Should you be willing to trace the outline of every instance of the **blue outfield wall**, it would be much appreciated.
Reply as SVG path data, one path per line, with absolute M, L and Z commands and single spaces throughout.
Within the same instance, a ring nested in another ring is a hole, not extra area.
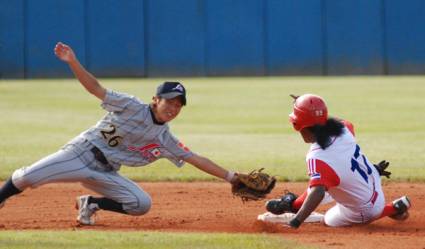
M 104 0 L 0 0 L 0 78 L 23 78 L 68 77 L 72 75 L 67 66 L 55 58 L 53 48 L 56 42 L 61 41 L 72 45 L 82 64 L 99 77 L 220 76 L 245 75 L 336 75 L 353 74 L 425 74 L 425 0 L 254 0 Z
M 0 78 L 25 78 L 25 48 L 24 43 L 25 39 L 24 24 L 24 0 L 16 0 L 12 1 L 8 0 L 0 0 Z
M 385 0 L 384 13 L 385 11 L 385 28 L 386 38 L 385 40 L 387 65 L 388 73 L 393 74 L 421 74 L 425 73 L 425 1 L 423 0 L 414 1 L 392 0 Z
M 265 19 L 266 35 L 265 43 L 266 49 L 266 66 L 268 75 L 322 75 L 324 72 L 324 43 L 322 19 L 323 10 L 322 0 L 309 0 L 309 5 L 302 1 L 286 0 L 270 0 L 265 2 L 266 6 L 266 21 Z
M 147 0 L 146 5 L 147 23 L 146 27 L 147 55 L 147 65 L 148 76 L 170 76 L 174 75 L 187 76 L 200 76 L 205 75 L 205 44 L 204 27 L 205 9 L 203 1 L 195 0 L 176 1 L 162 0 Z
M 84 9 L 84 0 L 65 1 L 49 0 L 44 0 L 30 1 L 26 1 L 25 14 L 26 12 L 25 21 L 25 71 L 26 77 L 31 78 L 70 76 L 71 74 L 67 68 L 54 56 L 53 50 L 57 41 L 63 41 L 73 47 L 82 65 L 86 64 L 85 36 Z
M 324 17 L 325 21 L 326 53 L 327 74 L 383 74 L 383 54 L 384 50 L 383 45 L 383 29 L 382 18 L 380 14 L 382 11 L 382 0 L 340 0 L 336 1 L 332 0 L 326 0 Z
M 85 12 L 86 17 L 81 19 L 85 22 L 85 33 L 86 37 L 85 41 L 88 69 L 97 76 L 104 77 L 114 77 L 124 75 L 130 75 L 136 77 L 145 76 L 146 74 L 144 19 L 144 6 L 143 1 L 135 0 L 127 0 L 123 1 L 113 0 L 85 0 L 86 5 Z
M 265 75 L 264 48 L 264 5 L 262 0 L 206 0 L 206 23 L 205 28 L 206 32 L 206 59 L 207 75 L 211 76 L 232 75 Z

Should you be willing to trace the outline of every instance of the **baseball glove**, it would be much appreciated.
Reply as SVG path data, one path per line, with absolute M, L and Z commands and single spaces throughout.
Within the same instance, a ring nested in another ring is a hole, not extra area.
M 252 171 L 248 174 L 238 173 L 236 180 L 232 184 L 232 191 L 233 195 L 241 198 L 243 202 L 247 201 L 252 200 L 256 201 L 265 198 L 267 194 L 271 192 L 274 187 L 276 182 L 276 178 L 265 173 L 261 172 L 264 168 L 260 168 L 262 169 Z

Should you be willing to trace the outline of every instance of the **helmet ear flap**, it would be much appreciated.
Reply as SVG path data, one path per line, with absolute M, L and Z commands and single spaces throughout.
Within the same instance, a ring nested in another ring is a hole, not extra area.
M 293 126 L 295 130 L 299 131 L 300 129 L 298 128 L 297 121 L 297 117 L 293 111 L 289 116 L 289 120 L 290 122 Z

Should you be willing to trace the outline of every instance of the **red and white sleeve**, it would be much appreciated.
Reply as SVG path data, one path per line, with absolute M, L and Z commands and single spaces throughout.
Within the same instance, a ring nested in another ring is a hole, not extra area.
M 340 181 L 339 177 L 336 173 L 328 164 L 321 160 L 312 158 L 308 160 L 308 167 L 310 179 L 309 183 L 309 187 L 313 187 L 319 185 L 325 186 L 327 190 L 328 189 L 339 185 Z

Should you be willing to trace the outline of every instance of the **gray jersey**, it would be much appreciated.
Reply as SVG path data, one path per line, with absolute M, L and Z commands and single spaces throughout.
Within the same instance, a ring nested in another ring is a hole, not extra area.
M 143 103 L 135 97 L 108 90 L 101 106 L 109 112 L 95 126 L 85 131 L 65 145 L 61 150 L 42 159 L 28 167 L 20 168 L 13 173 L 12 180 L 16 187 L 23 190 L 29 187 L 34 187 L 53 182 L 80 182 L 85 186 L 105 197 L 122 204 L 126 213 L 133 215 L 141 215 L 147 212 L 151 205 L 150 196 L 132 181 L 116 172 L 122 164 L 130 166 L 144 166 L 160 158 L 166 158 L 179 167 L 183 165 L 185 159 L 194 155 L 170 133 L 168 125 L 155 124 L 149 105 Z M 93 150 L 95 145 L 101 151 L 107 160 L 107 164 L 98 158 Z
M 97 147 L 103 152 L 109 163 L 117 171 L 121 165 L 134 166 L 143 166 L 161 158 L 165 158 L 169 160 L 179 167 L 184 164 L 184 159 L 194 154 L 175 137 L 171 133 L 167 124 L 156 124 L 153 119 L 149 105 L 145 104 L 135 97 L 125 94 L 116 92 L 108 89 L 104 100 L 101 105 L 108 113 L 96 125 L 80 134 L 79 136 L 69 142 L 67 146 L 71 145 L 85 139 Z

